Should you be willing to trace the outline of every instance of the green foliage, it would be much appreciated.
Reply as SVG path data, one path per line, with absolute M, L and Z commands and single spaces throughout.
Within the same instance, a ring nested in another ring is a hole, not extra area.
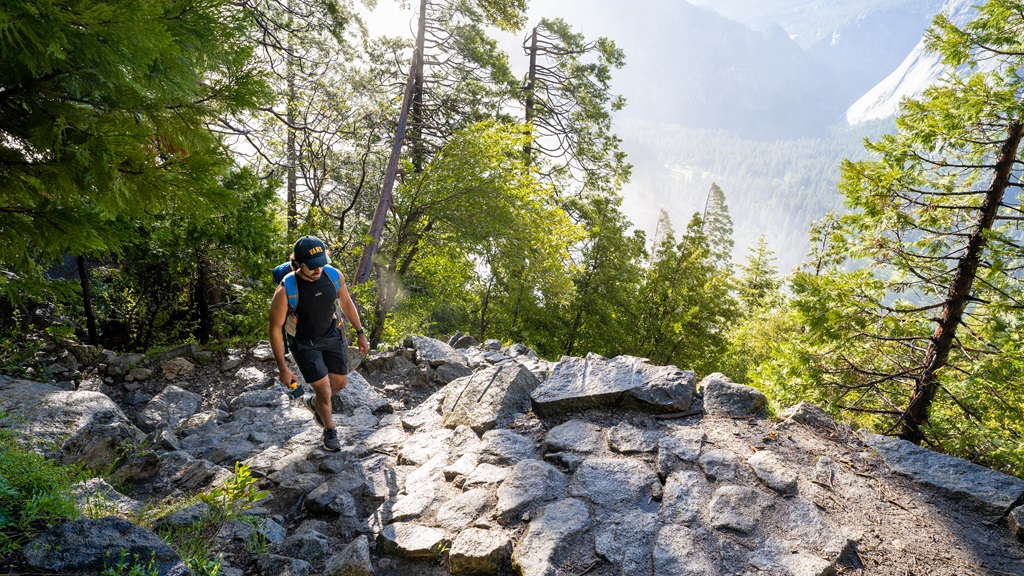
M 825 219 L 815 231 L 809 263 L 792 277 L 792 321 L 801 328 L 789 342 L 783 343 L 763 374 L 770 389 L 805 394 L 862 425 L 867 425 L 1020 475 L 1024 458 L 1020 440 L 1024 358 L 1014 336 L 1021 321 L 1021 234 L 1019 173 L 1008 162 L 1020 158 L 1020 126 L 1024 116 L 1020 70 L 1024 44 L 1018 35 L 1024 3 L 995 0 L 978 7 L 978 18 L 959 29 L 940 15 L 929 33 L 929 44 L 952 67 L 964 66 L 914 100 L 905 101 L 896 123 L 898 132 L 866 143 L 871 160 L 843 162 L 840 187 L 851 211 L 846 217 Z M 984 72 L 976 65 L 987 60 Z
M 155 553 L 152 554 L 148 562 L 140 562 L 138 554 L 133 554 L 131 559 L 129 559 L 127 550 L 121 549 L 117 558 L 112 565 L 109 562 L 109 552 L 104 563 L 104 568 L 100 576 L 157 576 L 159 572 L 155 565 Z
M 460 298 L 463 310 L 474 304 L 475 333 L 481 336 L 496 322 L 501 324 L 500 330 L 512 330 L 541 302 L 562 302 L 571 286 L 564 263 L 568 255 L 567 248 L 580 234 L 548 190 L 540 185 L 520 155 L 525 138 L 519 126 L 485 121 L 456 133 L 419 173 L 412 176 L 395 194 L 394 210 L 398 218 L 389 226 L 377 265 L 375 318 L 378 327 L 392 314 L 400 318 L 409 317 L 400 307 L 445 310 L 453 298 Z M 460 313 L 449 317 L 458 322 Z M 371 341 L 382 337 L 375 333 Z
M 4 423 L 0 420 L 0 555 L 17 550 L 39 530 L 44 529 L 56 523 L 76 518 L 78 514 L 71 493 L 70 486 L 82 476 L 79 470 L 47 459 L 24 445 Z M 3 419 L 13 418 L 3 414 Z
M 233 476 L 221 485 L 207 492 L 197 495 L 196 500 L 206 503 L 210 507 L 208 515 L 203 519 L 190 525 L 158 529 L 158 534 L 174 548 L 193 572 L 199 576 L 215 576 L 221 572 L 222 556 L 214 557 L 211 553 L 211 545 L 226 522 L 242 519 L 245 520 L 244 513 L 258 501 L 265 497 L 268 493 L 256 489 L 256 480 L 251 474 L 250 467 L 236 462 Z M 258 550 L 264 548 L 266 543 L 259 539 L 263 536 L 254 536 L 253 540 L 247 544 L 251 549 Z
M 708 193 L 702 217 L 705 235 L 707 236 L 711 260 L 717 268 L 730 270 L 734 243 L 733 238 L 733 225 L 723 190 L 717 183 L 713 183 Z
M 785 298 L 780 290 L 782 282 L 773 264 L 774 256 L 762 235 L 750 252 L 746 263 L 740 265 L 741 276 L 737 280 L 737 292 L 741 313 L 739 318 L 728 330 L 728 352 L 723 358 L 720 370 L 736 382 L 746 383 L 759 380 L 756 372 L 771 359 L 777 343 L 790 341 L 799 327 L 794 324 L 787 308 Z
M 253 50 L 244 43 L 233 41 L 240 35 L 239 11 L 219 0 L 156 1 L 143 4 L 129 0 L 58 2 L 19 0 L 0 7 L 0 21 L 5 23 L 0 42 L 0 89 L 6 94 L 0 110 L 0 131 L 6 136 L 0 144 L 0 228 L 6 231 L 0 240 L 0 267 L 16 269 L 27 286 L 39 279 L 39 263 L 49 263 L 67 251 L 76 254 L 104 253 L 121 248 L 133 236 L 124 234 L 123 222 L 172 207 L 184 213 L 206 213 L 223 198 L 220 188 L 211 185 L 227 166 L 226 151 L 207 125 L 217 114 L 254 107 L 262 93 L 262 82 L 248 66 Z M 13 294 L 19 283 L 0 275 L 0 287 Z
M 751 249 L 746 263 L 740 265 L 741 276 L 738 280 L 738 296 L 745 310 L 749 312 L 755 312 L 766 309 L 770 310 L 782 304 L 782 295 L 780 291 L 782 281 L 773 263 L 775 259 L 773 252 L 769 249 L 764 235 L 762 235 L 755 246 Z
M 525 13 L 527 6 L 527 0 L 476 0 L 476 4 L 483 13 L 488 22 L 506 31 L 513 31 L 521 29 L 526 20 Z
M 525 120 L 532 130 L 528 161 L 541 165 L 543 171 L 560 188 L 578 188 L 585 192 L 616 193 L 629 178 L 632 168 L 619 146 L 621 139 L 613 132 L 611 115 L 625 106 L 624 98 L 611 92 L 612 71 L 625 65 L 625 54 L 610 39 L 603 37 L 591 42 L 572 29 L 565 20 L 543 18 L 523 42 L 528 54 L 536 47 L 536 52 L 530 58 L 538 64 L 527 74 L 521 96 L 525 109 Z
M 397 298 L 399 302 L 389 319 L 381 340 L 390 343 L 400 343 L 407 334 L 425 334 L 442 335 L 465 329 L 473 323 L 471 312 L 478 306 L 473 287 L 476 277 L 475 264 L 453 242 L 429 243 L 424 247 L 401 281 L 402 289 Z
M 141 350 L 195 339 L 204 343 L 212 337 L 258 339 L 265 334 L 266 298 L 271 291 L 267 270 L 284 258 L 276 248 L 281 242 L 273 184 L 261 182 L 248 170 L 230 174 L 223 182 L 223 188 L 229 195 L 216 211 L 203 216 L 187 213 L 167 212 L 158 214 L 148 223 L 139 223 L 133 230 L 134 242 L 127 248 L 119 266 L 96 270 L 94 299 L 102 323 L 108 324 L 108 330 L 121 329 L 127 332 L 128 342 L 124 347 Z
M 582 351 L 591 351 L 610 357 L 632 349 L 636 340 L 635 307 L 640 300 L 640 284 L 642 276 L 642 263 L 646 255 L 643 232 L 630 232 L 630 222 L 621 211 L 621 197 L 614 195 L 594 195 L 575 202 L 571 210 L 578 215 L 587 236 L 574 250 L 573 280 L 575 287 L 574 297 L 564 308 L 551 332 L 559 335 L 558 348 L 550 351 L 553 358 L 562 353 L 569 355 Z M 546 352 L 545 347 L 541 345 L 540 350 Z
M 28 337 L 22 327 L 15 327 L 2 329 L 2 337 L 0 337 L 0 373 L 19 378 L 25 377 L 29 374 L 29 370 L 36 373 L 40 372 L 43 368 L 41 364 L 37 362 L 35 356 L 41 345 L 41 341 L 34 337 Z
M 211 509 L 211 515 L 214 519 L 221 520 L 238 518 L 245 510 L 252 508 L 253 504 L 267 496 L 267 492 L 257 490 L 255 485 L 258 480 L 251 475 L 251 468 L 236 461 L 233 476 L 221 485 L 216 487 L 208 492 L 198 495 L 198 500 L 209 505 Z
M 641 356 L 647 357 L 659 364 L 671 364 L 703 374 L 718 370 L 727 348 L 726 328 L 738 315 L 738 306 L 731 293 L 731 276 L 728 271 L 717 268 L 712 257 L 701 214 L 694 215 L 677 245 L 670 229 L 661 237 L 652 254 L 652 263 L 646 272 L 640 292 L 646 296 L 638 306 L 638 340 L 636 348 Z

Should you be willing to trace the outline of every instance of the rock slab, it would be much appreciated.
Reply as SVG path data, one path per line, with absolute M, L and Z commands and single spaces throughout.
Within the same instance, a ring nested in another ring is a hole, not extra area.
M 598 408 L 626 407 L 654 413 L 686 411 L 692 403 L 696 387 L 694 373 L 671 366 L 654 366 L 644 359 L 623 355 L 610 359 L 591 353 L 585 358 L 563 357 L 542 385 L 535 390 L 531 396 L 534 411 L 544 417 L 560 415 Z
M 903 440 L 863 431 L 859 433 L 867 444 L 880 454 L 886 463 L 893 471 L 906 476 L 920 483 L 930 486 L 955 498 L 962 498 L 974 504 L 983 514 L 1003 517 L 1024 495 L 1024 480 L 1011 476 L 956 458 L 928 450 Z

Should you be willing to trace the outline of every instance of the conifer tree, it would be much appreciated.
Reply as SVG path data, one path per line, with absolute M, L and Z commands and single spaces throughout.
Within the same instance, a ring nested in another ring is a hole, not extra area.
M 612 113 L 625 107 L 625 98 L 611 92 L 612 71 L 625 65 L 625 54 L 611 39 L 602 37 L 590 42 L 581 34 L 574 32 L 564 20 L 544 18 L 534 27 L 524 41 L 523 47 L 529 59 L 529 68 L 523 83 L 522 95 L 526 124 L 532 136 L 524 150 L 528 162 L 540 166 L 542 173 L 567 188 L 577 188 L 589 192 L 616 193 L 629 176 L 632 168 L 626 161 L 626 154 L 619 149 L 620 138 L 612 132 Z
M 733 234 L 733 223 L 727 206 L 724 192 L 717 183 L 712 183 L 708 193 L 703 215 L 704 231 L 708 239 L 710 254 L 711 258 L 717 267 L 726 271 L 731 270 L 732 249 L 734 245 Z
M 638 340 L 634 324 L 634 303 L 640 298 L 639 286 L 642 276 L 641 266 L 645 255 L 643 232 L 630 232 L 631 224 L 620 209 L 621 200 L 615 197 L 595 195 L 580 202 L 569 211 L 579 215 L 587 236 L 577 249 L 574 275 L 575 295 L 559 325 L 566 328 L 559 352 L 569 356 L 583 350 L 611 356 L 632 351 Z
M 716 267 L 711 255 L 702 217 L 697 212 L 692 218 L 678 243 L 667 233 L 655 247 L 641 290 L 643 296 L 639 305 L 637 333 L 637 347 L 639 354 L 661 364 L 672 364 L 702 373 L 718 370 L 721 357 L 726 353 L 726 335 L 729 324 L 736 318 L 737 305 L 730 292 L 730 278 Z
M 916 99 L 903 102 L 896 133 L 866 144 L 873 159 L 843 163 L 841 187 L 852 213 L 825 224 L 813 263 L 793 277 L 794 308 L 806 331 L 793 346 L 783 348 L 775 378 L 798 375 L 834 405 L 903 438 L 1001 464 L 1024 462 L 1018 439 L 1021 434 L 1024 364 L 1014 335 L 1021 321 L 1024 260 L 1021 242 L 1021 141 L 1024 122 L 1024 81 L 1018 73 L 1024 63 L 1024 41 L 1018 32 L 1024 23 L 1024 2 L 993 0 L 978 7 L 977 18 L 960 29 L 940 14 L 927 35 L 928 43 L 954 71 Z
M 763 233 L 755 246 L 751 248 L 745 263 L 740 265 L 740 276 L 736 281 L 740 312 L 738 320 L 728 327 L 729 352 L 725 356 L 720 370 L 736 382 L 749 382 L 759 366 L 770 359 L 773 345 L 777 342 L 789 338 L 792 324 L 786 313 L 784 295 L 780 290 L 782 281 L 774 264 L 774 254 L 768 246 Z
M 265 94 L 265 86 L 253 67 L 252 48 L 242 41 L 246 24 L 232 4 L 223 1 L 157 0 L 141 3 L 130 0 L 59 2 L 17 0 L 0 4 L 0 116 L 0 258 L 0 267 L 16 269 L 23 275 L 68 251 L 74 255 L 107 253 L 133 240 L 118 223 L 170 207 L 183 212 L 207 213 L 231 195 L 217 183 L 231 164 L 221 141 L 208 127 L 217 117 L 254 108 Z M 6 276 L 0 276 L 0 285 L 9 288 Z
M 774 264 L 775 256 L 769 248 L 764 233 L 759 237 L 755 246 L 751 249 L 746 262 L 740 265 L 740 275 L 738 279 L 738 296 L 748 314 L 763 309 L 770 309 L 780 304 L 782 299 L 780 291 L 782 281 Z

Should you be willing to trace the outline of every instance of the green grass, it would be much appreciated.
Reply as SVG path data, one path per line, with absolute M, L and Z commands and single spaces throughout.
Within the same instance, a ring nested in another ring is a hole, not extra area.
M 29 368 L 37 374 L 42 373 L 43 368 L 35 357 L 43 342 L 37 338 L 26 338 L 24 332 L 17 328 L 0 329 L 0 373 L 17 378 L 24 378 L 30 375 Z
M 137 554 L 133 555 L 133 559 L 129 560 L 127 550 L 121 549 L 118 557 L 113 563 L 109 563 L 109 553 L 104 569 L 101 573 L 101 576 L 158 576 L 159 572 L 154 565 L 154 559 L 152 554 L 148 563 L 142 562 Z
M 72 492 L 72 485 L 89 477 L 85 470 L 47 459 L 30 449 L 9 426 L 11 417 L 0 412 L 0 556 L 16 552 L 37 534 L 51 526 L 75 519 L 83 515 L 77 508 Z M 204 501 L 209 507 L 209 513 L 199 521 L 187 526 L 156 530 L 157 534 L 170 545 L 197 576 L 219 576 L 223 558 L 212 549 L 212 544 L 225 523 L 236 520 L 251 521 L 244 513 L 268 493 L 256 490 L 256 480 L 247 466 L 236 463 L 233 476 L 222 484 L 187 501 L 185 505 Z M 118 558 L 108 558 L 101 576 L 149 576 L 155 573 L 151 559 L 129 558 L 123 550 Z M 123 516 L 112 503 L 99 498 L 86 502 L 84 515 L 89 518 L 111 515 Z M 174 508 L 150 508 L 141 513 L 125 519 L 151 529 L 153 521 Z M 266 551 L 267 543 L 261 533 L 254 532 L 252 540 L 245 546 L 251 553 Z
M 70 487 L 83 477 L 82 470 L 47 459 L 19 443 L 13 431 L 0 427 L 0 555 L 18 550 L 39 531 L 58 523 L 74 519 L 79 516 Z

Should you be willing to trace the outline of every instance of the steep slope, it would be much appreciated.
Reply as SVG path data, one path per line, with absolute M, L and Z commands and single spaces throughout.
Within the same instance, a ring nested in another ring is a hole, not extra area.
M 842 80 L 841 88 L 848 103 L 860 97 L 891 73 L 917 45 L 934 16 L 941 8 L 943 0 L 933 0 L 910 6 L 886 6 L 864 12 L 847 21 L 807 48 L 809 53 L 839 75 Z
M 537 16 L 562 17 L 590 38 L 605 36 L 614 40 L 626 53 L 626 67 L 615 72 L 613 89 L 627 98 L 627 107 L 619 116 L 700 128 L 724 129 L 749 137 L 763 139 L 787 138 L 821 133 L 823 127 L 839 120 L 850 101 L 839 90 L 843 80 L 789 38 L 789 34 L 778 25 L 757 31 L 708 9 L 685 2 L 648 0 L 625 4 L 604 0 L 584 3 L 578 0 L 562 0 L 537 7 Z
M 836 31 L 842 31 L 851 27 L 861 27 L 872 20 L 891 31 L 898 31 L 902 23 L 875 19 L 875 15 L 887 14 L 894 18 L 906 17 L 927 22 L 942 7 L 944 0 L 845 0 L 841 2 L 830 0 L 689 0 L 693 4 L 709 8 L 730 19 L 740 22 L 753 29 L 760 30 L 774 23 L 779 24 L 789 32 L 791 38 L 802 47 L 809 50 L 822 42 L 832 42 Z M 897 39 L 880 36 L 875 38 L 884 46 Z M 863 45 L 869 50 L 876 50 L 879 46 Z M 906 47 L 908 51 L 917 38 L 912 35 L 911 45 Z M 906 50 L 897 55 L 902 56 Z
M 838 574 L 868 576 L 1021 574 L 1024 564 L 1018 541 L 1024 516 L 1024 481 L 897 440 L 853 431 L 804 403 L 774 419 L 764 414 L 765 396 L 713 373 L 696 385 L 694 374 L 628 357 L 606 359 L 592 355 L 548 363 L 519 343 L 502 348 L 496 339 L 477 345 L 457 335 L 452 344 L 412 335 L 403 348 L 352 363 L 359 368 L 332 404 L 346 446 L 330 454 L 318 448 L 319 429 L 276 381 L 268 343 L 217 354 L 188 347 L 139 361 L 85 346 L 68 347 L 89 364 L 59 365 L 57 347 L 45 346 L 42 357 L 75 381 L 75 391 L 0 375 L 0 410 L 21 415 L 7 423 L 33 435 L 43 430 L 71 435 L 56 454 L 68 461 L 96 463 L 96 446 L 137 445 L 133 420 L 150 436 L 114 474 L 133 490 L 123 496 L 110 487 L 80 496 L 79 505 L 97 511 L 123 505 L 127 511 L 176 495 L 177 509 L 162 509 L 159 523 L 185 530 L 215 525 L 201 505 L 184 507 L 182 496 L 209 489 L 229 478 L 236 462 L 248 465 L 266 496 L 244 521 L 225 522 L 215 534 L 209 553 L 222 555 L 222 574 L 500 575 L 569 574 L 659 576 L 685 574 L 791 576 Z M 104 552 L 115 553 L 132 536 L 132 551 L 145 558 L 157 553 L 161 575 L 185 573 L 183 562 L 147 530 L 110 517 L 73 521 L 42 532 L 24 548 L 21 565 L 0 557 L 0 567 L 96 574 Z
M 929 86 L 935 83 L 946 70 L 938 55 L 927 53 L 922 39 L 891 74 L 871 89 L 849 107 L 846 113 L 847 124 L 853 125 L 894 116 L 897 112 L 902 99 L 919 95 Z M 973 10 L 973 0 L 948 0 L 941 10 L 955 23 L 962 24 L 970 20 Z

